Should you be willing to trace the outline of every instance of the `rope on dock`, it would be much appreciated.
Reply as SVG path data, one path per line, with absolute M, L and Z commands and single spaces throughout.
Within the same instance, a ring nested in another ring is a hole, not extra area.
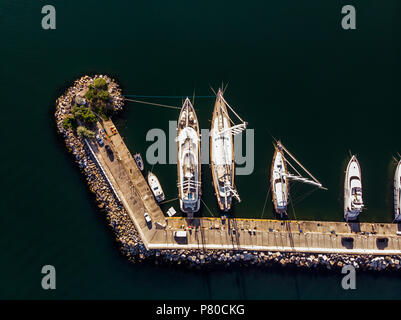
M 156 106 L 164 107 L 165 108 L 176 109 L 181 110 L 181 107 L 173 106 L 166 105 L 162 104 L 153 103 L 144 101 L 129 99 L 124 99 L 131 102 L 133 102 L 138 103 L 151 105 Z

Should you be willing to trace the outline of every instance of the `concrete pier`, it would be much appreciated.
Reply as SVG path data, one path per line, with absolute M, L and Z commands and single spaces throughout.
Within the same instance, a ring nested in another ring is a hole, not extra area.
M 108 138 L 105 142 L 110 145 L 113 151 L 113 155 L 107 154 L 106 149 L 91 141 L 90 146 L 95 156 L 103 169 L 119 198 L 135 225 L 147 249 L 197 249 L 201 250 L 212 249 L 270 251 L 353 254 L 393 255 L 401 255 L 401 236 L 396 235 L 401 229 L 399 225 L 387 223 L 354 223 L 319 221 L 285 221 L 262 219 L 228 219 L 223 221 L 219 218 L 201 218 L 192 220 L 191 224 L 184 218 L 167 218 L 156 202 L 146 180 L 111 120 L 98 124 L 101 129 L 105 128 Z M 187 230 L 187 239 L 179 240 L 174 237 L 174 232 L 180 230 Z M 146 224 L 144 217 L 146 211 L 152 218 L 152 224 Z

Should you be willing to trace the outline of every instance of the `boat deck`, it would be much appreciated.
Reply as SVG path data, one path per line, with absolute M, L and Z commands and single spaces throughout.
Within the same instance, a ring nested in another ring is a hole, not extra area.
M 397 236 L 397 231 L 401 231 L 401 225 L 386 223 L 354 223 L 319 221 L 287 221 L 260 219 L 228 219 L 223 221 L 219 218 L 202 218 L 192 220 L 190 230 L 188 222 L 185 218 L 166 217 L 156 202 L 147 183 L 118 132 L 111 132 L 110 128 L 114 126 L 112 121 L 105 121 L 103 124 L 109 136 L 114 154 L 114 159 L 108 156 L 104 147 L 98 147 L 96 143 L 90 143 L 95 155 L 103 167 L 105 172 L 135 225 L 147 249 L 216 249 L 239 250 L 278 251 L 324 253 L 373 254 L 381 255 L 390 254 L 401 254 L 401 236 Z M 174 238 L 174 232 L 179 230 L 187 230 L 187 239 L 182 242 Z M 152 227 L 148 228 L 143 215 L 146 210 L 152 218 Z M 165 226 L 164 228 L 155 226 L 155 222 Z

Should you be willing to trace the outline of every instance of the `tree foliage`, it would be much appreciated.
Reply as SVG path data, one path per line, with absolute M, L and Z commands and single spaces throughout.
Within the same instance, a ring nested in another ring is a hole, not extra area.
M 63 123 L 64 130 L 65 129 L 67 130 L 71 128 L 75 125 L 76 120 L 75 122 L 75 117 L 72 115 L 68 115 L 64 118 Z
M 80 106 L 76 105 L 72 108 L 72 112 L 75 118 L 80 120 L 81 121 L 87 123 L 85 124 L 90 124 L 96 122 L 96 120 L 97 120 L 95 115 L 89 108 L 85 106 Z
M 104 101 L 109 101 L 110 99 L 110 93 L 106 90 L 100 90 L 98 93 L 98 98 Z
M 112 110 L 113 110 L 113 106 L 110 104 L 111 96 L 108 90 L 108 85 L 105 79 L 101 78 L 95 78 L 92 84 L 88 85 L 88 90 L 85 95 L 86 100 L 88 101 L 91 108 L 94 111 L 102 117 L 107 119 L 107 113 Z
M 94 139 L 95 137 L 95 132 L 92 131 L 88 129 L 83 126 L 78 126 L 77 128 L 77 132 L 78 136 L 83 137 L 90 139 Z
M 101 78 L 98 78 L 94 79 L 93 83 L 93 87 L 97 88 L 98 89 L 107 89 L 107 83 L 105 79 Z
M 85 97 L 88 101 L 92 101 L 96 96 L 95 90 L 92 88 L 88 88 L 90 89 L 86 92 Z

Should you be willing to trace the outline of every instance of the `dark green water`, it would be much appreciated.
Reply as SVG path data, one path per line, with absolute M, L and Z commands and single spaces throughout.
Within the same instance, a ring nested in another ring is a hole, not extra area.
M 311 272 L 245 269 L 228 271 L 200 272 L 128 263 L 119 253 L 103 215 L 98 212 L 82 176 L 56 135 L 53 121 L 54 101 L 76 78 L 88 73 L 103 73 L 116 77 L 126 94 L 159 95 L 192 95 L 194 88 L 197 95 L 210 95 L 209 85 L 216 88 L 222 81 L 229 82 L 226 98 L 255 131 L 255 168 L 252 175 L 237 177 L 237 186 L 243 201 L 235 206 L 235 215 L 239 217 L 260 217 L 266 195 L 269 166 L 273 152 L 271 135 L 282 139 L 284 143 L 328 188 L 327 192 L 317 191 L 296 206 L 297 219 L 342 220 L 342 181 L 349 150 L 357 154 L 362 167 L 366 210 L 360 220 L 392 222 L 391 181 L 395 166 L 392 156 L 401 150 L 398 133 L 401 99 L 400 25 L 401 3 L 395 0 L 373 1 L 264 1 L 215 3 L 179 1 L 151 2 L 51 1 L 57 12 L 57 29 L 49 32 L 41 29 L 41 9 L 45 1 L 5 1 L 0 4 L 1 52 L 0 74 L 2 117 L 1 187 L 0 244 L 2 255 L 0 267 L 0 299 L 97 299 L 230 298 L 239 299 L 398 298 L 401 291 L 401 280 L 396 276 L 357 274 L 357 290 L 350 292 L 341 290 L 341 274 L 321 275 Z M 150 143 L 145 141 L 146 132 L 153 127 L 168 130 L 168 120 L 177 120 L 177 111 L 129 103 L 125 112 L 115 120 L 131 151 L 144 154 Z M 155 165 L 154 172 L 159 176 L 168 198 L 175 198 L 176 169 L 174 165 Z M 55 265 L 57 272 L 57 290 L 50 292 L 41 289 L 41 267 L 46 264 Z M 354 4 L 357 12 L 357 31 L 341 30 L 341 7 L 346 4 Z M 196 99 L 195 103 L 202 128 L 208 128 L 213 104 L 211 99 Z M 204 199 L 214 212 L 216 205 L 211 191 L 209 166 L 203 166 Z M 272 217 L 270 199 L 263 217 Z M 161 103 L 179 105 L 180 101 L 164 99 Z M 300 193 L 309 192 L 309 188 L 297 188 Z

